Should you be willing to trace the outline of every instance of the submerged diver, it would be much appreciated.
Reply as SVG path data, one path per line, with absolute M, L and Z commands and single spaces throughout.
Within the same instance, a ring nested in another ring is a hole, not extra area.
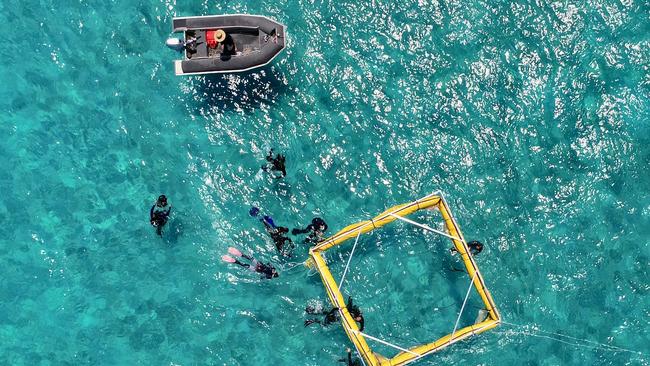
M 152 226 L 156 227 L 156 233 L 160 236 L 162 236 L 162 230 L 163 226 L 167 223 L 169 216 L 171 212 L 171 205 L 168 205 L 167 201 L 167 197 L 164 195 L 160 195 L 157 200 L 155 204 L 151 207 L 150 212 L 150 222 Z
M 276 226 L 272 218 L 269 216 L 264 215 L 259 219 L 264 225 L 267 232 L 271 237 L 277 249 L 280 254 L 286 257 L 292 257 L 292 252 L 295 246 L 290 238 L 284 235 L 288 233 L 288 228 L 279 226 Z M 248 213 L 253 217 L 259 218 L 260 212 L 259 208 L 253 206 Z
M 311 319 L 305 320 L 304 325 L 306 327 L 312 324 L 320 324 L 323 326 L 327 326 L 338 321 L 339 319 L 338 312 L 339 308 L 333 308 L 328 311 L 320 310 L 322 311 L 318 311 L 309 305 L 305 310 L 307 314 L 316 315 L 325 315 L 322 321 L 319 319 Z
M 361 366 L 361 364 L 359 360 L 355 358 L 356 359 L 353 359 L 351 353 L 351 349 L 349 348 L 347 348 L 347 358 L 339 359 L 339 362 L 346 363 L 347 363 L 347 366 Z
M 469 248 L 470 252 L 473 256 L 477 255 L 482 251 L 484 247 L 482 243 L 478 241 L 472 241 L 467 244 Z M 450 250 L 452 254 L 453 255 L 454 255 L 458 252 L 455 248 L 451 248 Z
M 264 263 L 258 261 L 252 257 L 242 253 L 235 248 L 231 247 L 227 251 L 232 255 L 249 260 L 252 264 L 243 263 L 236 259 L 228 255 L 223 255 L 222 260 L 226 262 L 236 264 L 248 269 L 253 272 L 260 273 L 264 275 L 262 278 L 271 279 L 279 276 L 276 269 L 269 263 L 264 264 Z
M 316 216 L 311 222 L 305 229 L 295 228 L 292 230 L 292 234 L 295 235 L 307 233 L 310 233 L 308 237 L 303 241 L 306 243 L 316 243 L 322 239 L 326 230 L 328 229 L 328 227 L 324 220 Z
M 317 312 L 313 307 L 309 306 L 304 310 L 309 314 L 319 314 L 326 315 L 322 321 L 318 319 L 309 319 L 304 322 L 305 327 L 315 323 L 321 324 L 322 326 L 326 326 L 339 320 L 338 308 L 333 308 L 329 311 L 323 311 Z M 359 331 L 362 332 L 364 328 L 365 321 L 361 312 L 358 306 L 354 305 L 351 297 L 349 297 L 348 302 L 346 306 L 350 314 L 355 321 L 359 323 Z
M 280 176 L 276 175 L 273 176 L 274 179 L 278 179 L 286 176 L 286 158 L 283 154 L 278 154 L 273 158 L 273 149 L 271 149 L 265 159 L 267 160 L 268 164 L 261 167 L 265 171 L 280 172 L 281 174 Z

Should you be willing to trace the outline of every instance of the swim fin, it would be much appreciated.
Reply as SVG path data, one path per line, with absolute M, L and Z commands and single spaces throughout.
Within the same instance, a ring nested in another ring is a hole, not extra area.
M 235 259 L 227 255 L 223 255 L 222 258 L 223 261 L 226 262 L 231 263 L 235 263 L 236 261 Z
M 233 247 L 229 247 L 228 250 L 229 253 L 233 255 L 238 257 L 242 257 L 242 253 L 237 249 Z

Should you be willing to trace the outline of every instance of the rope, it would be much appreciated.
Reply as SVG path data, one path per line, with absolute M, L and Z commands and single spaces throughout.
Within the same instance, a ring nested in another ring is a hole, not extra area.
M 462 243 L 462 240 L 456 237 L 450 235 L 441 231 L 434 229 L 426 225 L 422 224 L 392 213 L 389 214 L 389 215 L 413 225 L 420 227 L 428 231 L 430 231 L 449 238 L 453 240 L 461 241 Z
M 307 276 L 310 277 L 311 277 L 319 273 L 320 272 L 316 269 L 310 268 L 308 272 L 307 271 Z
M 570 345 L 588 348 L 601 348 L 608 351 L 615 352 L 626 352 L 640 355 L 649 356 L 642 352 L 602 343 L 570 336 L 562 334 L 540 330 L 535 325 L 522 325 L 501 321 L 502 324 L 523 329 L 522 334 L 536 337 L 549 339 Z M 574 343 L 561 339 L 552 337 L 552 336 L 563 337 L 572 340 Z M 574 342 L 583 342 L 591 344 L 591 345 L 580 344 Z M 533 334 L 537 333 L 548 334 L 546 335 Z M 535 329 L 528 329 L 532 327 Z
M 347 272 L 352 258 L 356 247 L 360 236 L 361 234 L 361 229 L 359 229 L 358 234 L 356 237 L 355 242 L 349 257 L 347 263 L 340 281 L 339 290 L 340 291 L 342 291 L 342 288 L 344 283 L 345 277 Z
M 454 339 L 454 336 L 458 326 L 461 317 L 463 312 L 472 288 L 474 280 L 478 272 L 476 270 L 470 282 L 470 284 L 466 295 L 460 311 L 453 330 L 451 336 L 450 341 Z
M 282 267 L 283 271 L 289 271 L 296 268 L 300 266 L 304 266 L 304 262 L 290 262 L 288 263 L 287 263 Z
M 359 331 L 356 331 L 351 329 L 352 332 L 359 334 L 366 338 L 376 341 L 385 345 L 413 355 L 420 357 L 422 357 L 422 355 L 401 347 L 388 342 L 382 340 Z

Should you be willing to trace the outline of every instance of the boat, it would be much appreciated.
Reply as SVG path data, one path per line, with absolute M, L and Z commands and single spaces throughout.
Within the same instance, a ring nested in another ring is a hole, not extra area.
M 167 46 L 182 53 L 182 59 L 174 61 L 175 75 L 198 75 L 205 74 L 243 72 L 269 64 L 285 47 L 285 26 L 264 16 L 237 14 L 234 15 L 224 15 L 177 17 L 173 18 L 173 32 L 183 32 L 183 39 L 171 38 L 166 41 Z

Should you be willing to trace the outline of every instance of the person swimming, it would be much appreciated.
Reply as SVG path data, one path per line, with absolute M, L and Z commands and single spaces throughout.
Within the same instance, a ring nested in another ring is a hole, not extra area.
M 270 216 L 264 215 L 260 218 L 260 212 L 259 208 L 253 206 L 249 212 L 250 215 L 257 218 L 263 223 L 267 232 L 271 237 L 279 253 L 286 257 L 292 257 L 292 252 L 295 247 L 292 240 L 284 234 L 288 233 L 288 228 L 279 226 L 276 226 L 273 220 Z
M 470 242 L 466 244 L 468 245 L 470 252 L 473 256 L 478 255 L 483 250 L 484 246 L 481 242 L 477 241 L 470 241 Z M 450 250 L 452 254 L 453 255 L 454 255 L 458 252 L 455 248 L 451 248 Z
M 327 311 L 322 310 L 318 311 L 311 306 L 307 306 L 305 310 L 306 314 L 317 315 L 325 315 L 322 321 L 316 318 L 312 319 L 305 320 L 304 325 L 306 327 L 313 324 L 320 324 L 324 327 L 336 322 L 339 321 L 338 308 L 332 308 L 331 310 Z
M 229 254 L 233 255 L 240 258 L 244 258 L 250 261 L 252 263 L 243 263 L 236 259 L 228 255 L 223 255 L 222 260 L 226 262 L 236 264 L 248 269 L 253 272 L 259 273 L 265 275 L 261 278 L 271 279 L 279 276 L 276 269 L 269 263 L 264 263 L 257 261 L 254 257 L 243 254 L 237 248 L 230 247 L 228 250 Z
M 333 308 L 328 311 L 318 311 L 309 305 L 305 310 L 307 314 L 325 315 L 322 321 L 319 319 L 309 319 L 304 322 L 305 327 L 315 323 L 320 324 L 323 326 L 327 326 L 339 320 L 338 308 Z M 364 329 L 365 321 L 361 312 L 358 306 L 354 305 L 351 297 L 349 297 L 346 307 L 347 307 L 348 311 L 352 317 L 359 325 L 359 330 L 361 333 Z
M 274 175 L 273 178 L 276 179 L 282 178 L 286 176 L 286 158 L 283 154 L 278 154 L 273 158 L 273 149 L 271 149 L 265 159 L 267 160 L 268 164 L 261 167 L 265 171 L 280 172 L 282 176 Z
M 305 229 L 295 228 L 291 231 L 293 235 L 297 235 L 306 233 L 310 233 L 308 237 L 303 241 L 306 243 L 316 243 L 323 239 L 324 234 L 328 227 L 324 220 L 316 216 L 311 222 Z
M 365 320 L 359 307 L 353 304 L 353 301 L 351 297 L 348 297 L 347 305 L 346 306 L 350 314 L 354 320 L 358 323 L 359 323 L 359 331 L 361 332 L 364 330 Z
M 361 366 L 361 365 L 360 361 L 356 358 L 352 359 L 351 349 L 349 348 L 346 349 L 347 354 L 347 358 L 339 359 L 339 362 L 346 363 L 347 363 L 347 366 Z
M 152 226 L 156 227 L 156 231 L 157 235 L 162 236 L 162 228 L 167 222 L 171 212 L 171 205 L 168 205 L 167 198 L 165 195 L 160 195 L 157 200 L 155 204 L 151 207 L 150 212 L 150 222 Z

